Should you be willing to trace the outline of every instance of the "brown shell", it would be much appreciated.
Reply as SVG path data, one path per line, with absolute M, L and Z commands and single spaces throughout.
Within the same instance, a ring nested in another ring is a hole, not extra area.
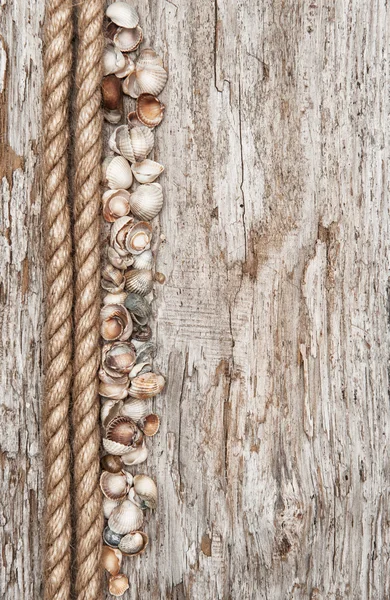
M 137 424 L 140 429 L 141 429 L 145 436 L 150 437 L 154 436 L 158 432 L 160 424 L 160 417 L 156 414 L 152 413 L 141 419 Z
M 152 372 L 148 372 L 132 379 L 129 391 L 129 396 L 136 398 L 145 399 L 153 397 L 160 393 L 164 387 L 165 383 L 164 377 L 158 374 Z
M 114 576 L 119 574 L 122 561 L 122 553 L 119 549 L 115 548 L 105 545 L 103 545 L 101 559 L 101 563 L 103 568 L 109 573 Z
M 122 416 L 118 416 L 107 425 L 106 434 L 107 439 L 127 446 L 131 446 L 137 443 L 142 434 L 133 420 L 127 417 Z
M 136 114 L 139 121 L 148 127 L 152 128 L 158 126 L 163 119 L 165 108 L 164 104 L 157 98 L 151 94 L 147 93 L 143 93 L 138 96 L 136 103 Z
M 110 454 L 103 456 L 101 459 L 101 468 L 105 471 L 107 471 L 111 473 L 118 473 L 122 470 L 123 464 L 119 456 L 109 455 Z
M 143 126 L 143 123 L 138 119 L 137 114 L 135 111 L 132 111 L 128 113 L 127 119 L 129 127 L 130 128 Z
M 102 83 L 102 95 L 103 105 L 105 109 L 110 110 L 119 110 L 122 105 L 122 98 L 123 96 L 121 82 L 113 73 L 103 78 Z

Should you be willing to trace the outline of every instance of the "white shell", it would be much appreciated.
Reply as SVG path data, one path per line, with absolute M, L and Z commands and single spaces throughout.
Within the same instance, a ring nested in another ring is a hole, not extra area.
M 137 64 L 140 66 L 147 66 L 154 65 L 163 66 L 163 61 L 161 57 L 151 48 L 144 48 L 140 53 L 137 60 Z
M 107 182 L 108 187 L 112 189 L 127 189 L 131 187 L 133 180 L 133 176 L 130 165 L 126 159 L 122 156 L 116 156 L 114 157 L 107 157 L 103 162 L 103 174 L 104 178 Z
M 130 194 L 130 205 L 132 214 L 141 219 L 148 221 L 152 219 L 161 211 L 163 204 L 163 194 L 161 185 L 157 183 L 147 183 L 139 186 L 134 192 Z
M 136 269 L 147 269 L 149 270 L 153 268 L 154 264 L 154 260 L 152 252 L 149 248 L 148 250 L 143 251 L 142 253 L 138 255 L 134 255 L 134 259 L 133 266 Z
M 108 399 L 103 402 L 100 413 L 100 415 L 101 422 L 104 426 L 104 423 L 110 412 L 112 408 L 118 404 L 118 401 L 117 401 L 113 399 Z
M 114 441 L 103 438 L 102 443 L 103 441 L 103 447 L 106 452 L 113 455 L 120 456 L 121 456 L 129 452 L 130 447 Z
M 107 471 L 103 471 L 100 478 L 100 485 L 103 495 L 107 498 L 115 500 L 119 500 L 127 495 L 129 488 L 126 478 L 125 474 L 123 472 L 117 473 L 111 473 Z
M 106 121 L 107 120 L 109 123 L 113 124 L 117 124 L 121 121 L 122 115 L 121 111 L 117 109 L 112 110 L 108 109 L 103 109 L 103 115 Z
M 143 523 L 143 514 L 142 510 L 130 501 L 126 499 L 116 508 L 112 512 L 108 522 L 108 527 L 115 533 L 122 534 L 127 534 L 133 531 L 135 531 L 141 528 Z
M 109 45 L 104 48 L 103 55 L 103 72 L 104 76 L 115 73 L 122 69 L 126 66 L 126 60 L 124 56 L 120 50 L 112 45 Z
M 125 454 L 121 456 L 122 461 L 124 465 L 131 466 L 143 463 L 147 458 L 148 454 L 148 450 L 145 444 L 140 447 L 136 448 Z
M 142 500 L 146 507 L 153 509 L 157 507 L 157 487 L 153 479 L 148 476 L 143 474 L 139 474 L 134 477 L 134 490 L 138 497 Z
M 150 372 L 140 375 L 132 379 L 129 391 L 129 397 L 144 399 L 153 397 L 160 393 L 164 387 L 165 383 L 165 380 L 163 376 L 152 372 Z
M 123 92 L 134 98 L 138 98 L 141 93 L 149 93 L 154 96 L 158 96 L 165 86 L 168 76 L 166 71 L 162 65 L 162 59 L 151 49 L 144 49 L 140 54 L 136 62 L 136 70 L 124 80 L 123 87 Z
M 120 501 L 104 497 L 103 502 L 103 510 L 104 516 L 107 520 L 109 518 L 114 508 L 115 508 L 119 505 Z
M 107 257 L 111 264 L 116 267 L 120 269 L 125 269 L 129 267 L 133 264 L 133 255 L 129 254 L 125 256 L 121 256 L 113 247 L 109 247 L 107 251 Z
M 120 415 L 128 417 L 132 419 L 137 422 L 148 414 L 149 414 L 148 403 L 143 400 L 137 399 L 130 399 L 124 402 L 120 410 Z
M 104 305 L 111 304 L 123 304 L 125 301 L 127 296 L 127 292 L 120 292 L 118 293 L 109 293 L 105 295 L 103 299 L 103 303 Z
M 134 176 L 137 181 L 142 184 L 152 183 L 164 170 L 163 166 L 157 162 L 149 159 L 146 159 L 140 162 L 137 162 L 131 165 L 131 168 Z
M 148 538 L 146 534 L 136 531 L 125 535 L 121 540 L 118 547 L 124 554 L 129 555 L 135 555 L 140 553 L 147 546 L 148 542 Z
M 125 2 L 117 1 L 107 7 L 106 16 L 117 25 L 127 28 L 131 29 L 137 26 L 139 21 L 139 17 L 137 11 L 131 6 Z
M 134 270 L 126 271 L 126 282 L 125 287 L 126 291 L 136 293 L 142 296 L 145 296 L 152 291 L 153 287 L 153 276 L 152 271 L 148 270 Z
M 143 38 L 142 28 L 138 26 L 132 29 L 126 28 L 120 28 L 116 33 L 113 40 L 115 45 L 123 52 L 131 52 L 135 50 L 139 45 Z M 133 72 L 135 68 L 135 64 L 133 70 Z
M 109 145 L 111 149 L 120 154 L 130 162 L 135 162 L 144 160 L 152 150 L 154 146 L 154 133 L 148 128 L 143 126 L 130 128 L 126 125 L 121 125 L 114 131 L 109 140 Z
M 135 68 L 135 64 L 134 62 L 129 55 L 126 54 L 124 55 L 125 59 L 125 67 L 115 72 L 115 76 L 122 79 L 123 78 L 127 77 L 134 72 Z M 116 121 L 117 124 L 120 121 Z
M 110 400 L 118 401 L 126 398 L 128 394 L 128 382 L 119 384 L 117 383 L 107 383 L 101 381 L 99 384 L 99 389 L 98 391 L 100 395 Z

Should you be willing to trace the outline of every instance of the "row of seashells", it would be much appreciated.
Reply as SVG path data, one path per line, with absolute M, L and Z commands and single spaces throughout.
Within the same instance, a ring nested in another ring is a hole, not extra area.
M 143 531 L 144 511 L 157 507 L 157 486 L 147 474 L 132 474 L 129 469 L 145 462 L 148 456 L 147 440 L 159 431 L 160 418 L 150 410 L 149 401 L 164 389 L 165 378 L 153 370 L 153 361 L 156 351 L 149 322 L 152 312 L 148 296 L 153 289 L 154 282 L 165 283 L 164 275 L 155 272 L 155 260 L 152 248 L 153 228 L 151 222 L 163 207 L 163 190 L 157 179 L 165 169 L 161 164 L 148 158 L 154 147 L 154 129 L 163 119 L 165 107 L 157 97 L 165 86 L 167 75 L 162 60 L 152 48 L 141 49 L 136 59 L 132 54 L 144 39 L 137 11 L 127 2 L 115 2 L 107 8 L 105 29 L 106 43 L 103 59 L 104 77 L 102 83 L 103 113 L 108 124 L 119 125 L 110 133 L 109 144 L 110 155 L 103 160 L 103 176 L 102 215 L 109 228 L 101 275 L 101 284 L 103 291 L 100 332 L 103 342 L 100 372 L 101 418 L 104 454 L 101 460 L 102 471 L 100 485 L 104 497 L 103 504 L 104 516 L 107 521 L 103 535 L 102 563 L 109 576 L 108 588 L 112 596 L 121 596 L 129 587 L 128 577 L 120 572 L 123 556 L 139 556 L 148 545 L 148 535 Z M 135 99 L 135 108 L 128 114 L 126 123 L 122 125 L 124 94 Z

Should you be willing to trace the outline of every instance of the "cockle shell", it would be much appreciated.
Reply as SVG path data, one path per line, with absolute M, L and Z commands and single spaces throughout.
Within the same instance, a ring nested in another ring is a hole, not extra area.
M 129 198 L 131 211 L 133 215 L 140 219 L 148 221 L 152 219 L 161 211 L 163 204 L 163 197 L 162 188 L 159 183 L 148 183 L 140 185 L 133 193 L 131 193 Z
M 122 112 L 120 110 L 116 109 L 112 110 L 106 109 L 103 110 L 103 115 L 106 121 L 107 121 L 112 124 L 118 124 L 121 120 L 122 116 Z
M 119 218 L 127 216 L 130 211 L 130 193 L 126 190 L 121 189 L 117 190 L 108 190 L 104 193 L 102 198 L 103 208 L 102 212 L 104 219 L 108 222 L 113 222 Z
M 108 455 L 103 456 L 101 460 L 101 466 L 103 470 L 113 473 L 117 473 L 121 471 L 123 466 L 120 457 L 108 454 Z
M 125 445 L 111 440 L 106 439 L 108 438 L 103 438 L 102 441 L 103 447 L 106 452 L 114 455 L 121 456 L 127 453 L 131 447 Z
M 118 26 L 127 28 L 131 29 L 136 27 L 139 22 L 139 17 L 137 12 L 131 5 L 126 2 L 117 1 L 107 7 L 106 12 L 106 16 Z
M 104 23 L 104 37 L 109 40 L 113 41 L 115 35 L 119 28 L 120 27 L 111 21 L 105 20 Z
M 159 175 L 164 171 L 164 167 L 157 162 L 149 159 L 144 159 L 146 160 L 132 164 L 131 167 L 133 174 L 135 178 L 139 183 L 144 184 L 151 183 L 156 180 Z
M 103 495 L 107 498 L 114 500 L 121 500 L 127 495 L 129 487 L 127 482 L 126 475 L 123 471 L 116 473 L 112 473 L 107 471 L 103 471 L 100 478 L 100 485 Z
M 141 28 L 139 25 L 132 29 L 126 28 L 119 28 L 116 33 L 114 37 L 114 44 L 123 52 L 131 52 L 135 50 L 139 45 L 142 41 L 143 37 L 143 33 Z
M 99 385 L 99 389 L 98 391 L 100 395 L 105 397 L 105 398 L 118 401 L 123 399 L 127 397 L 128 393 L 128 383 L 109 383 L 101 381 Z
M 123 574 L 118 574 L 118 575 L 110 577 L 108 586 L 110 594 L 115 597 L 119 597 L 123 595 L 129 588 L 129 581 L 127 576 Z
M 103 289 L 112 293 L 121 292 L 124 288 L 125 280 L 124 275 L 122 271 L 116 268 L 110 263 L 106 263 L 102 268 L 101 277 L 102 275 L 101 285 Z
M 122 156 L 111 157 L 104 158 L 102 169 L 103 169 L 103 182 L 107 184 L 109 188 L 117 190 L 122 189 L 129 189 L 133 181 L 133 176 L 129 162 Z
M 154 145 L 154 135 L 152 131 L 145 126 L 130 128 L 126 125 L 121 125 L 114 131 L 109 140 L 109 145 L 112 150 L 120 154 L 130 162 L 139 162 L 145 159 L 152 150 Z
M 142 441 L 142 433 L 133 420 L 124 416 L 118 416 L 109 423 L 106 428 L 106 438 L 109 440 L 128 447 L 126 451 L 130 451 L 130 447 L 135 446 L 138 442 Z
M 121 550 L 107 546 L 103 545 L 102 551 L 101 560 L 102 567 L 112 575 L 117 575 L 119 574 L 122 561 L 122 554 Z
M 117 548 L 119 545 L 121 539 L 122 539 L 123 535 L 115 533 L 108 527 L 106 527 L 103 532 L 103 539 L 105 543 L 109 546 L 113 548 Z
M 117 293 L 109 293 L 105 295 L 103 299 L 103 303 L 104 305 L 111 304 L 124 304 L 125 301 L 127 296 L 127 292 L 119 292 Z
M 150 248 L 150 245 L 152 237 L 152 227 L 148 222 L 144 221 L 140 221 L 135 224 L 134 225 L 126 237 L 126 247 L 129 252 L 135 255 L 140 254 L 146 250 Z
M 148 544 L 148 537 L 146 533 L 138 531 L 135 531 L 125 535 L 121 540 L 119 547 L 124 554 L 134 556 L 138 555 L 144 552 Z
M 129 254 L 125 255 L 120 255 L 113 247 L 108 247 L 107 252 L 107 257 L 111 264 L 116 267 L 121 269 L 125 269 L 129 267 L 133 264 L 133 255 Z
M 115 76 L 120 79 L 122 79 L 128 76 L 135 71 L 135 64 L 134 62 L 128 54 L 124 54 L 125 60 L 125 64 L 124 68 L 119 70 L 115 72 Z M 120 82 L 121 88 L 121 92 L 122 90 L 122 82 Z
M 155 52 L 155 50 L 149 47 L 150 48 L 144 48 L 140 53 L 137 60 L 137 63 L 142 66 L 150 66 L 152 65 L 163 66 L 163 61 L 161 57 Z
M 124 306 L 120 304 L 114 305 L 104 305 L 101 310 L 100 314 L 101 320 L 101 335 L 105 341 L 125 341 L 130 338 L 133 327 L 130 314 Z
M 106 76 L 114 73 L 119 70 L 124 68 L 126 63 L 124 56 L 121 51 L 117 48 L 111 45 L 107 45 L 104 49 L 103 54 L 103 75 Z
M 137 422 L 144 417 L 149 413 L 148 404 L 145 400 L 135 399 L 131 399 L 125 402 L 124 402 L 122 406 L 119 411 L 121 415 L 125 416 Z
M 147 93 L 143 93 L 138 96 L 136 103 L 136 113 L 139 120 L 146 126 L 152 128 L 158 126 L 163 119 L 165 108 L 164 104 L 157 98 L 151 94 Z
M 160 420 L 157 414 L 151 413 L 140 420 L 136 425 L 141 429 L 145 436 L 150 437 L 154 436 L 158 432 L 160 424 Z
M 133 368 L 129 375 L 129 378 L 132 379 L 138 376 L 147 372 L 151 372 L 152 371 L 152 367 L 151 363 L 147 362 L 143 362 L 145 363 L 137 363 Z
M 103 501 L 103 510 L 104 516 L 107 520 L 109 518 L 114 508 L 115 508 L 119 505 L 120 501 L 118 500 L 113 500 L 108 498 L 104 498 Z
M 144 297 L 138 294 L 134 293 L 129 293 L 125 301 L 125 306 L 129 311 L 134 321 L 135 322 L 140 325 L 143 325 L 147 323 L 152 313 L 151 305 Z M 142 256 L 145 252 L 144 253 L 138 256 Z
M 102 99 L 104 108 L 111 110 L 117 110 L 121 107 L 122 103 L 122 88 L 121 83 L 116 76 L 112 74 L 107 76 L 103 78 L 102 83 Z
M 124 93 L 129 95 L 134 98 L 138 98 L 141 93 L 147 93 L 157 97 L 165 86 L 168 76 L 166 71 L 162 65 L 162 59 L 151 49 L 143 49 L 136 62 L 136 66 L 135 71 L 124 80 L 123 89 Z
M 99 371 L 99 377 L 100 381 L 106 384 L 112 385 L 116 385 L 117 384 L 125 386 L 128 382 L 128 377 L 130 377 L 126 374 L 118 374 L 117 376 L 113 377 L 107 373 L 107 371 L 102 368 Z
M 127 466 L 134 466 L 143 463 L 147 458 L 148 454 L 148 450 L 145 444 L 142 444 L 142 446 L 136 448 L 121 456 L 122 462 Z
M 144 125 L 143 124 L 138 118 L 135 111 L 132 111 L 128 113 L 127 120 L 128 125 L 130 129 L 136 127 L 141 127 Z
M 125 284 L 125 289 L 129 292 L 133 292 L 138 294 L 142 296 L 145 296 L 151 292 L 153 288 L 153 276 L 152 271 L 148 270 L 139 270 L 133 269 L 125 272 L 126 283 Z
M 127 342 L 116 342 L 104 345 L 102 349 L 102 366 L 109 375 L 114 378 L 118 378 L 122 375 L 127 375 L 132 369 L 136 361 L 136 354 L 133 346 Z
M 135 269 L 142 270 L 144 269 L 149 270 L 153 269 L 154 263 L 153 252 L 149 249 L 138 255 L 134 256 L 133 266 Z
M 126 499 L 116 508 L 112 512 L 108 521 L 108 527 L 115 533 L 122 534 L 127 534 L 133 531 L 139 530 L 142 526 L 143 522 L 143 513 L 141 509 L 129 500 Z
M 155 509 L 157 505 L 157 487 L 153 479 L 148 476 L 143 474 L 139 474 L 134 477 L 134 483 L 133 487 L 136 494 L 142 501 L 142 505 L 148 508 Z
M 160 393 L 164 387 L 165 383 L 165 380 L 163 376 L 155 373 L 150 372 L 138 376 L 131 380 L 129 392 L 129 397 L 144 399 L 153 397 Z
M 112 409 L 118 405 L 121 402 L 114 399 L 106 399 L 103 403 L 101 407 L 100 414 L 101 423 L 104 425 L 104 423 L 109 415 L 110 415 Z M 107 470 L 111 470 L 109 469 L 104 469 Z M 120 470 L 119 468 L 118 471 Z

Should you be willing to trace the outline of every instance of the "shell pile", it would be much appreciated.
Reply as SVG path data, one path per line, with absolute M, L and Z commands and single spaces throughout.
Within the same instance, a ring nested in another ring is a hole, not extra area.
M 110 152 L 103 163 L 102 215 L 109 228 L 101 276 L 103 295 L 101 313 L 102 358 L 99 372 L 104 455 L 101 460 L 102 470 L 100 484 L 104 498 L 103 507 L 106 524 L 103 535 L 102 563 L 109 576 L 108 589 L 113 596 L 120 597 L 129 587 L 128 577 L 121 572 L 123 556 L 137 556 L 144 552 L 148 544 L 148 536 L 143 530 L 144 512 L 157 506 L 157 486 L 147 474 L 131 474 L 131 468 L 146 461 L 148 454 L 148 439 L 158 433 L 160 418 L 150 410 L 149 401 L 164 389 L 165 378 L 153 370 L 154 347 L 149 321 L 152 313 L 149 296 L 155 282 L 164 283 L 165 275 L 155 272 L 152 246 L 153 228 L 151 222 L 163 208 L 163 189 L 157 181 L 164 169 L 162 165 L 148 157 L 154 148 L 154 129 L 163 119 L 165 107 L 158 98 L 167 81 L 167 73 L 158 54 L 151 48 L 138 49 L 144 37 L 137 12 L 131 4 L 117 1 L 107 7 L 105 28 L 106 44 L 103 57 L 104 76 L 102 90 L 104 116 L 112 128 L 109 143 Z M 135 105 L 123 124 L 123 94 L 135 100 Z

